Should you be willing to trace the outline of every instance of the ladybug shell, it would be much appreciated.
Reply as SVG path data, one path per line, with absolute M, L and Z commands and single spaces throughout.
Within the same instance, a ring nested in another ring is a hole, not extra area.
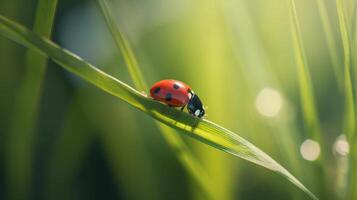
M 154 99 L 167 104 L 171 106 L 177 107 L 181 107 L 185 105 L 189 102 L 191 95 L 189 92 L 191 91 L 191 88 L 183 82 L 175 80 L 162 80 L 158 82 L 157 82 L 151 87 L 150 92 L 151 97 Z

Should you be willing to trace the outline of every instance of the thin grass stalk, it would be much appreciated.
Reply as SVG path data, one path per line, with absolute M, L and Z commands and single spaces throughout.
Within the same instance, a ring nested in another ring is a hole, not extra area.
M 357 19 L 356 20 L 357 14 L 357 2 L 354 0 L 352 4 L 352 8 L 353 7 L 351 16 L 352 16 L 350 21 L 351 23 L 351 40 L 353 40 L 355 36 L 356 27 L 356 23 Z
M 345 84 L 344 82 L 345 89 L 344 93 L 345 97 L 345 102 L 344 131 L 347 135 L 347 139 L 351 146 L 352 151 L 356 143 L 355 139 L 356 125 L 356 115 L 354 97 L 353 90 L 353 86 L 351 74 L 351 48 L 350 43 L 351 45 L 351 40 L 349 34 L 349 29 L 347 24 L 346 17 L 344 10 L 343 3 L 341 0 L 336 0 L 336 4 L 338 17 L 341 36 L 343 48 L 344 56 L 344 76 Z M 343 188 L 347 191 L 339 191 L 343 194 L 347 193 L 347 197 L 351 197 L 352 194 L 355 189 L 350 187 L 353 183 L 350 177 L 353 177 L 356 172 L 353 171 L 354 164 L 353 151 L 349 156 L 349 171 L 344 179 L 347 184 L 345 184 L 347 188 Z
M 41 95 L 42 84 L 46 70 L 47 60 L 47 56 L 31 49 L 27 50 L 26 58 L 25 75 L 23 80 L 16 95 L 12 116 L 12 119 L 6 147 L 6 160 L 5 165 L 7 185 L 6 194 L 8 199 L 27 199 L 31 196 L 32 166 L 32 159 L 33 147 L 36 136 L 35 132 L 38 112 L 39 102 Z M 51 34 L 57 4 L 57 0 L 39 0 L 37 5 L 33 31 L 45 38 L 49 38 Z
M 139 67 L 139 66 L 132 49 L 126 37 L 123 32 L 119 29 L 115 22 L 114 17 L 110 9 L 107 1 L 105 0 L 97 0 L 99 4 L 101 9 L 101 13 L 103 14 L 105 21 L 110 32 L 111 33 L 117 47 L 123 56 L 125 62 L 130 75 L 133 81 L 135 88 L 141 91 L 146 92 L 147 90 L 147 85 Z
M 356 171 L 353 171 L 350 176 L 350 180 L 351 180 L 349 187 L 348 194 L 347 198 L 350 199 L 357 199 L 357 190 L 355 189 L 357 186 L 357 175 Z M 357 164 L 357 147 L 356 142 L 352 147 L 350 151 L 351 156 L 350 154 L 351 163 L 350 170 L 352 171 L 353 169 L 356 170 Z
M 352 45 L 356 43 L 353 42 L 355 41 L 356 33 L 357 23 L 356 25 L 357 21 L 357 4 L 354 0 L 353 7 L 351 23 L 351 39 Z M 354 49 L 353 47 L 352 49 Z
M 214 189 L 214 185 L 212 181 L 212 177 L 208 176 L 208 174 L 196 157 L 194 156 L 192 152 L 186 144 L 182 139 L 180 135 L 178 135 L 176 131 L 169 127 L 163 124 L 157 123 L 159 129 L 165 139 L 173 150 L 176 155 L 178 159 L 184 167 L 187 172 L 191 175 L 193 180 L 198 187 L 198 189 L 205 198 L 212 199 L 219 199 L 213 191 Z
M 103 145 L 103 149 L 108 159 L 109 166 L 115 180 L 119 183 L 117 188 L 125 193 L 128 199 L 149 199 L 158 200 L 163 199 L 162 188 L 158 187 L 160 178 L 159 177 L 160 172 L 156 170 L 152 157 L 145 144 L 145 137 L 140 131 L 143 125 L 138 125 L 138 120 L 135 120 L 134 112 L 130 112 L 130 108 L 124 107 L 116 101 L 105 96 L 98 95 L 98 93 L 90 89 L 81 88 L 76 91 L 76 101 L 81 108 L 85 113 L 88 120 L 96 129 L 95 138 L 99 137 Z M 99 105 L 97 102 L 103 102 Z M 107 119 L 109 115 L 111 120 Z
M 290 0 L 290 8 L 291 30 L 293 39 L 293 43 L 295 55 L 295 59 L 297 64 L 298 76 L 299 84 L 300 88 L 301 100 L 303 111 L 304 121 L 307 127 L 309 133 L 309 137 L 320 142 L 320 127 L 316 109 L 313 88 L 310 74 L 307 63 L 303 44 L 302 39 L 300 25 L 297 17 L 296 8 L 294 0 Z
M 322 195 L 327 195 L 326 192 L 330 190 L 328 190 L 325 185 L 325 174 L 323 166 L 325 161 L 325 146 L 321 137 L 320 126 L 316 108 L 313 87 L 306 58 L 302 37 L 301 31 L 297 14 L 295 2 L 294 0 L 289 0 L 290 4 L 289 4 L 291 27 L 291 31 L 293 40 L 293 44 L 295 55 L 295 59 L 297 64 L 298 76 L 300 90 L 300 94 L 301 102 L 303 110 L 303 119 L 308 132 L 308 136 L 316 141 L 320 144 L 321 148 L 321 153 L 320 158 L 316 166 L 317 174 L 320 184 L 321 182 L 320 193 Z
M 357 1 L 355 0 L 353 0 L 352 3 L 353 7 L 352 14 L 352 19 L 350 20 L 351 24 L 350 35 L 351 53 L 351 73 L 354 74 L 354 78 L 355 77 L 357 77 L 357 55 L 356 57 L 357 49 L 357 42 L 356 38 L 357 32 Z M 357 82 L 355 82 L 354 85 L 354 91 L 356 95 L 357 92 Z M 357 102 L 357 96 L 355 95 L 355 102 Z M 351 75 L 352 77 L 353 77 L 353 75 Z M 357 140 L 354 141 L 357 142 Z M 353 79 L 352 82 L 353 84 Z M 357 116 L 357 113 L 355 113 L 356 114 Z
M 352 12 L 351 27 L 350 33 L 351 43 L 352 61 L 351 59 L 352 65 L 352 74 L 354 74 L 354 77 L 357 77 L 357 55 L 356 57 L 357 49 L 357 42 L 356 38 L 357 32 L 357 1 L 353 0 L 352 2 L 353 8 Z M 355 169 L 357 166 L 357 141 L 356 136 L 355 136 L 353 147 L 351 151 L 350 150 L 351 164 L 352 164 L 351 169 Z M 351 177 L 352 182 L 351 183 L 350 188 L 356 188 L 357 186 L 357 173 L 355 172 L 354 172 Z M 357 192 L 356 190 L 352 190 L 350 195 L 352 200 L 353 199 L 357 199 Z M 357 93 L 357 83 L 355 80 L 354 89 L 355 94 Z M 355 102 L 357 102 L 357 96 L 355 95 Z
M 344 76 L 345 83 L 344 81 L 345 91 L 344 90 L 345 98 L 345 120 L 344 131 L 347 135 L 348 141 L 353 144 L 355 132 L 356 132 L 356 119 L 354 98 L 352 81 L 351 72 L 351 50 L 349 33 L 343 8 L 343 4 L 341 0 L 336 0 L 337 10 L 339 20 L 339 24 L 342 41 L 344 54 Z
M 63 127 L 59 132 L 59 136 L 52 147 L 51 152 L 51 156 L 48 161 L 44 172 L 45 176 L 45 183 L 43 194 L 44 199 L 56 200 L 65 199 L 71 199 L 71 184 L 75 179 L 77 173 L 80 169 L 81 165 L 85 159 L 87 151 L 90 147 L 92 141 L 95 139 L 88 122 L 86 116 L 76 103 L 73 103 L 69 108 L 65 116 Z
M 327 9 L 325 3 L 325 1 L 321 0 L 316 0 L 317 2 L 319 13 L 322 23 L 325 36 L 327 43 L 328 50 L 332 65 L 337 82 L 340 88 L 343 88 L 343 75 L 341 70 L 340 69 L 340 59 L 339 61 L 337 46 L 334 37 L 333 32 L 328 15 Z
M 356 38 L 357 32 L 357 2 L 354 0 L 353 2 L 353 6 L 351 24 L 350 37 L 352 57 L 351 63 L 352 61 L 352 75 L 353 73 L 356 78 L 357 76 L 357 56 L 355 56 L 357 52 L 357 42 Z M 357 82 L 355 82 L 354 89 L 355 95 L 357 92 Z M 357 96 L 355 96 L 355 102 L 357 102 Z
M 171 147 L 176 155 L 178 159 L 184 167 L 192 176 L 200 188 L 203 192 L 207 193 L 206 196 L 210 197 L 215 199 L 212 190 L 211 180 L 207 178 L 208 176 L 205 172 L 201 165 L 197 160 L 188 147 L 179 135 L 174 133 L 175 131 L 160 123 L 155 122 L 163 136 L 166 141 Z M 127 68 L 132 79 L 136 89 L 146 92 L 148 88 L 132 49 L 124 33 L 120 30 L 119 26 L 115 23 L 114 16 L 112 13 L 106 0 L 98 0 L 100 7 L 106 23 L 113 38 L 117 47 L 122 54 Z
M 351 28 L 352 23 L 351 23 L 353 20 L 353 12 L 355 1 L 356 0 L 343 0 L 342 7 L 343 5 L 343 10 L 345 18 L 346 26 L 348 31 L 350 32 L 352 27 Z
M 357 3 L 356 1 L 353 1 L 353 8 L 352 19 L 351 24 L 352 22 L 351 29 L 351 39 L 352 61 L 352 68 L 354 71 L 354 77 L 357 77 L 357 55 L 356 57 L 357 49 L 357 42 L 356 38 L 357 32 Z M 357 167 L 357 142 L 356 135 L 352 146 L 352 147 L 350 151 L 351 164 L 350 169 L 356 169 Z M 351 176 L 351 182 L 349 188 L 351 189 L 349 190 L 350 194 L 349 195 L 350 199 L 357 199 L 357 190 L 353 189 L 357 187 L 357 175 L 356 171 L 354 171 Z M 354 89 L 356 95 L 357 92 L 357 83 L 355 80 L 355 87 Z M 357 96 L 355 95 L 355 102 L 357 102 Z

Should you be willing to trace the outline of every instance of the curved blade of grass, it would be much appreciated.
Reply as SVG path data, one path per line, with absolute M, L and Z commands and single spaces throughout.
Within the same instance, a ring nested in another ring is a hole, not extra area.
M 130 46 L 128 41 L 122 31 L 118 29 L 117 25 L 115 24 L 113 15 L 110 10 L 107 1 L 103 0 L 98 0 L 99 6 L 100 4 L 101 11 L 105 19 L 105 21 L 109 29 L 109 30 L 113 37 L 116 45 L 122 54 L 123 56 L 133 82 L 136 89 L 146 92 L 147 90 L 147 85 L 143 76 L 138 66 L 138 63 Z
M 324 1 L 322 0 L 316 0 L 317 2 L 319 13 L 321 19 L 324 32 L 327 43 L 327 45 L 332 64 L 336 79 L 341 89 L 343 88 L 343 75 L 341 70 L 340 69 L 340 61 L 338 57 L 337 45 L 336 44 L 333 34 L 333 32 L 329 19 L 326 6 Z
M 292 37 L 296 63 L 297 63 L 298 77 L 300 90 L 300 94 L 301 102 L 303 110 L 303 119 L 308 132 L 309 137 L 319 142 L 322 147 L 321 149 L 320 162 L 316 164 L 317 175 L 321 182 L 320 187 L 320 191 L 321 195 L 326 195 L 328 190 L 325 185 L 325 174 L 323 164 L 325 161 L 324 157 L 325 155 L 324 150 L 325 150 L 321 136 L 320 126 L 316 108 L 314 95 L 313 88 L 305 53 L 304 46 L 302 41 L 302 37 L 296 10 L 295 1 L 293 0 L 289 0 L 289 11 Z
M 157 125 L 164 138 L 174 151 L 178 159 L 182 164 L 185 168 L 192 176 L 204 193 L 205 192 L 210 198 L 216 199 L 214 193 L 211 192 L 213 188 L 212 187 L 211 180 L 207 178 L 208 176 L 202 167 L 183 140 L 176 134 L 174 130 L 162 124 L 157 122 Z M 140 69 L 140 68 L 130 45 L 124 33 L 120 30 L 118 24 L 117 26 L 114 20 L 114 17 L 110 9 L 106 0 L 98 0 L 99 5 L 102 13 L 105 19 L 106 23 L 118 49 L 119 49 L 122 54 L 132 80 L 136 89 L 140 91 L 148 91 L 148 88 Z
M 353 90 L 351 72 L 351 52 L 350 41 L 347 24 L 346 23 L 346 19 L 343 8 L 343 4 L 341 0 L 336 0 L 337 11 L 339 20 L 339 24 L 342 41 L 343 48 L 344 52 L 344 75 L 345 105 L 345 123 L 344 128 L 348 138 L 352 145 L 354 142 L 354 137 L 356 130 L 356 115 L 355 110 Z
M 341 36 L 344 54 L 344 93 L 345 97 L 344 126 L 344 131 L 347 135 L 347 138 L 351 145 L 351 149 L 355 149 L 356 140 L 355 142 L 356 122 L 356 114 L 354 102 L 353 87 L 352 79 L 351 74 L 351 48 L 350 43 L 351 45 L 351 40 L 349 34 L 349 29 L 347 25 L 346 18 L 344 11 L 343 2 L 340 0 L 336 0 L 336 4 L 338 17 Z M 348 172 L 343 178 L 346 183 L 349 182 L 350 178 L 355 176 L 352 168 L 350 168 Z M 354 189 L 349 186 L 347 186 L 349 190 L 347 196 L 351 197 L 353 193 Z M 349 162 L 349 168 L 354 166 L 352 155 L 352 153 Z M 354 183 L 350 181 L 351 187 Z
M 49 40 L 40 37 L 24 27 L 0 15 L 0 34 L 29 48 L 34 49 L 46 54 L 57 63 L 64 68 L 96 86 L 106 92 L 126 102 L 133 107 L 138 109 L 155 119 L 173 128 L 180 130 L 186 135 L 190 136 L 217 149 L 231 154 L 273 171 L 283 176 L 307 194 L 313 199 L 319 199 L 311 192 L 298 180 L 289 172 L 265 153 L 238 135 L 208 120 L 195 118 L 188 114 L 167 106 L 151 99 L 124 83 L 107 74 L 88 63 L 76 55 L 60 47 Z
M 16 199 L 20 196 L 25 198 L 29 198 L 31 178 L 33 143 L 36 136 L 34 131 L 37 117 L 38 106 L 41 95 L 41 89 L 47 63 L 47 56 L 43 55 L 32 49 L 28 49 L 26 57 L 26 67 L 24 80 L 21 82 L 19 90 L 15 97 L 14 110 L 12 116 L 12 122 L 7 140 L 7 144 L 6 148 L 7 152 L 6 156 L 5 168 L 7 176 L 7 195 L 9 199 Z M 49 38 L 51 34 L 57 2 L 57 0 L 39 0 L 37 7 L 33 31 L 38 34 L 44 37 Z
M 319 121 L 317 115 L 314 96 L 311 78 L 306 60 L 301 34 L 300 28 L 297 16 L 294 0 L 290 0 L 290 4 L 289 8 L 290 8 L 291 31 L 293 39 L 293 46 L 295 50 L 295 57 L 297 65 L 299 85 L 300 87 L 301 100 L 303 111 L 304 120 L 311 138 L 316 139 L 314 140 L 320 141 L 320 130 Z
M 353 7 L 352 12 L 353 12 L 351 16 L 352 16 L 351 21 L 350 19 L 351 23 L 351 37 L 352 43 L 355 38 L 356 29 L 357 15 L 357 3 L 355 0 L 353 3 Z

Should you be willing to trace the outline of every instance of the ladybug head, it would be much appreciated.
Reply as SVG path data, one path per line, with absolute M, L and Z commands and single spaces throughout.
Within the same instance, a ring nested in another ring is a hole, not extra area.
M 203 105 L 201 101 L 197 95 L 193 93 L 192 92 L 192 96 L 189 101 L 187 105 L 187 108 L 190 114 L 197 117 L 201 118 L 205 115 L 205 111 L 203 107 Z

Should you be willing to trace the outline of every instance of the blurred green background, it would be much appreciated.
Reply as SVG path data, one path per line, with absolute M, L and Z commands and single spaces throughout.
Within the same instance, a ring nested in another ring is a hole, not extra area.
M 322 146 L 313 140 L 304 119 L 300 96 L 298 76 L 290 28 L 289 0 L 111 0 L 111 10 L 128 37 L 147 82 L 152 84 L 161 79 L 178 79 L 190 85 L 208 108 L 206 118 L 238 133 L 270 155 L 285 167 L 321 199 L 354 199 L 347 195 L 357 181 L 350 176 L 351 170 L 348 166 L 351 151 L 344 135 L 344 85 L 343 51 L 335 0 L 324 0 L 333 41 L 336 49 L 332 57 L 329 51 L 317 1 L 303 0 L 295 2 L 312 83 L 321 131 Z M 33 121 L 25 125 L 13 115 L 18 93 L 26 73 L 26 48 L 0 36 L 0 199 L 196 199 L 207 198 L 175 156 L 175 152 L 166 142 L 152 119 L 124 103 L 76 77 L 49 61 L 39 96 L 38 108 L 32 116 L 26 116 Z M 95 0 L 58 0 L 52 36 L 55 42 L 129 85 L 133 85 L 121 54 L 117 50 Z M 215 195 L 223 200 L 236 199 L 250 200 L 257 199 L 308 199 L 308 197 L 287 181 L 274 173 L 187 137 L 183 137 L 208 174 L 205 178 L 212 182 Z M 37 0 L 0 0 L 0 14 L 32 28 L 36 13 Z M 353 63 L 355 42 L 355 0 L 342 0 L 349 29 Z M 17 127 L 29 127 L 23 134 L 10 131 Z M 351 76 L 354 82 L 357 74 L 355 66 Z M 26 102 L 21 108 L 27 109 Z M 325 160 L 320 159 L 322 152 Z

